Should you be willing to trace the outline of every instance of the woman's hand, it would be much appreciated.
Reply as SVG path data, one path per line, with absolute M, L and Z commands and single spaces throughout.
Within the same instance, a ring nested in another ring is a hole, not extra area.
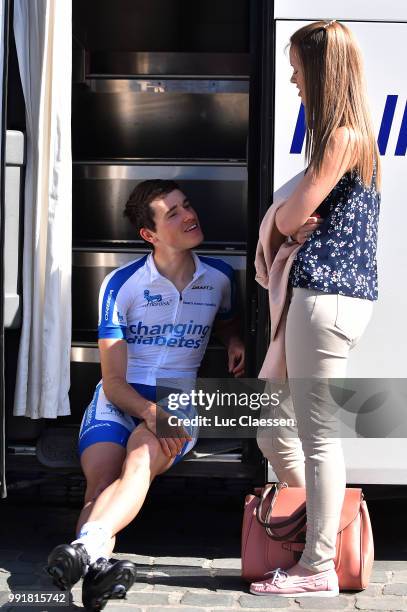
M 304 225 L 300 227 L 296 233 L 292 235 L 293 240 L 294 240 L 300 244 L 303 244 L 308 238 L 322 223 L 323 219 L 318 216 L 312 216 L 307 219 Z

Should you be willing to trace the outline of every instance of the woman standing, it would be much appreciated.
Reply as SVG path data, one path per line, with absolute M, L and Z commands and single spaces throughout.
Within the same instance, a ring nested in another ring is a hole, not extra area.
M 259 445 L 280 480 L 291 486 L 306 486 L 307 528 L 305 548 L 299 562 L 287 571 L 275 569 L 269 579 L 251 584 L 251 592 L 260 595 L 274 594 L 297 597 L 310 595 L 331 597 L 340 593 L 334 565 L 336 538 L 345 488 L 345 468 L 340 439 L 326 433 L 329 420 L 328 395 L 314 390 L 317 379 L 344 378 L 349 352 L 362 336 L 371 316 L 373 303 L 378 297 L 376 255 L 380 192 L 380 160 L 367 105 L 361 58 L 355 39 L 347 27 L 336 21 L 320 21 L 302 27 L 290 38 L 290 60 L 293 70 L 291 82 L 296 85 L 305 108 L 307 130 L 306 143 L 307 171 L 293 193 L 275 213 L 274 224 L 281 235 L 300 243 L 289 274 L 288 293 L 289 304 L 285 332 L 285 356 L 291 396 L 290 401 L 280 408 L 287 413 L 295 412 L 299 438 L 272 438 L 271 445 L 259 439 Z

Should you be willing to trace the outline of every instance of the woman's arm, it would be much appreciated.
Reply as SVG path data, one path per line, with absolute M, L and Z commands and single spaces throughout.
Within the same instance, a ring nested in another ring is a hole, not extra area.
M 279 231 L 285 236 L 294 235 L 324 200 L 342 177 L 354 165 L 355 137 L 354 132 L 345 127 L 340 127 L 334 133 L 326 149 L 319 175 L 316 176 L 311 167 L 297 186 L 294 192 L 276 212 L 276 224 Z

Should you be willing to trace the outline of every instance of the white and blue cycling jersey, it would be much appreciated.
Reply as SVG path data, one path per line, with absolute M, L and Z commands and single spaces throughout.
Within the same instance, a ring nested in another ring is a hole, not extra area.
M 195 377 L 206 349 L 215 317 L 226 319 L 233 317 L 235 308 L 235 285 L 233 269 L 221 259 L 198 256 L 194 252 L 195 272 L 191 281 L 180 293 L 171 281 L 161 275 L 156 268 L 152 253 L 115 270 L 104 279 L 99 294 L 99 321 L 98 338 L 117 338 L 126 340 L 128 349 L 127 382 L 148 385 L 156 385 L 156 379 L 180 378 L 178 379 Z
M 177 379 L 194 378 L 205 351 L 215 317 L 227 319 L 234 316 L 234 300 L 235 290 L 233 269 L 221 260 L 194 255 L 195 272 L 191 281 L 180 294 L 171 281 L 160 275 L 151 254 L 115 270 L 104 279 L 99 296 L 99 338 L 114 338 L 126 340 L 128 349 L 127 381 L 145 398 L 156 401 L 156 380 Z M 84 414 L 79 434 L 79 454 L 98 442 L 116 443 L 125 448 L 131 432 L 141 424 L 141 420 L 125 413 L 109 401 L 100 382 Z M 198 430 L 194 427 L 185 427 L 192 439 L 184 444 L 174 463 L 180 461 L 193 447 L 197 440 Z M 192 419 L 195 413 L 188 407 L 179 411 L 178 417 L 182 419 Z

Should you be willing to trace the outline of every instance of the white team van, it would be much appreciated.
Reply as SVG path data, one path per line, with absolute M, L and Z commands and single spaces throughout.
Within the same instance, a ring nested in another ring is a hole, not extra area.
M 290 67 L 285 48 L 292 32 L 309 21 L 334 18 L 345 21 L 357 35 L 364 56 L 369 95 L 383 166 L 383 182 L 378 261 L 380 297 L 370 328 L 351 358 L 349 376 L 357 378 L 406 379 L 404 352 L 407 342 L 403 315 L 407 310 L 407 292 L 403 286 L 403 271 L 407 264 L 407 248 L 403 236 L 407 215 L 402 195 L 407 143 L 406 79 L 403 61 L 407 47 L 407 7 L 401 0 L 365 2 L 361 0 L 149 0 L 72 0 L 72 291 L 70 359 L 70 374 L 64 382 L 70 389 L 70 416 L 32 418 L 13 415 L 18 351 L 24 321 L 22 303 L 31 297 L 24 294 L 22 281 L 24 237 L 30 230 L 24 193 L 27 141 L 26 105 L 20 76 L 23 41 L 14 39 L 22 13 L 23 0 L 2 0 L 2 162 L 1 245 L 4 255 L 2 330 L 0 358 L 4 356 L 0 413 L 2 426 L 1 447 L 2 495 L 6 495 L 6 473 L 10 487 L 19 486 L 20 480 L 40 482 L 51 474 L 80 474 L 75 450 L 79 419 L 101 374 L 96 341 L 98 289 L 104 276 L 114 268 L 145 254 L 145 249 L 122 217 L 123 206 L 134 185 L 147 178 L 175 178 L 190 196 L 203 224 L 205 240 L 198 252 L 226 259 L 236 269 L 248 355 L 248 376 L 256 377 L 267 347 L 268 305 L 266 293 L 255 284 L 253 263 L 258 227 L 275 191 L 303 168 L 304 115 L 294 88 L 290 84 Z M 169 476 L 201 476 L 262 481 L 266 472 L 254 439 L 203 440 L 187 460 L 169 472 Z M 405 439 L 392 430 L 387 438 L 343 439 L 350 483 L 407 484 L 407 457 Z M 224 350 L 213 340 L 201 369 L 201 376 L 226 376 Z M 390 413 L 393 401 L 404 401 L 392 392 L 387 397 Z M 51 323 L 58 320 L 57 305 L 49 310 Z M 25 0 L 32 7 L 38 0 Z

